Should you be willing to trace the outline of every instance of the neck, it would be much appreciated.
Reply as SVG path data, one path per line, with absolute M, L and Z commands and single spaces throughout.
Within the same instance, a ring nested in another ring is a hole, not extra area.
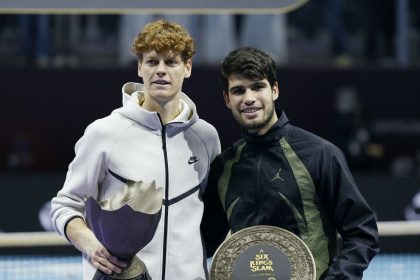
M 256 134 L 261 136 L 267 133 L 278 120 L 277 114 L 274 111 L 274 113 L 268 122 L 262 127 L 258 129 L 248 129 L 248 132 L 251 133 L 256 133 Z
M 177 117 L 180 113 L 182 108 L 181 107 L 180 98 L 176 98 L 172 100 L 164 103 L 155 102 L 151 99 L 147 99 L 139 100 L 139 105 L 147 111 L 156 112 L 160 115 L 162 123 L 165 125 Z

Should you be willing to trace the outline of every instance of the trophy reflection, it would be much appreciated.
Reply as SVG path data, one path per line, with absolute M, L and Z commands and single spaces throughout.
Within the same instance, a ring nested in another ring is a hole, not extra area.
M 122 273 L 109 275 L 97 270 L 93 280 L 121 279 L 140 280 L 152 280 L 143 261 L 135 255 L 148 244 L 152 239 L 155 233 L 160 220 L 162 204 L 163 192 L 163 188 L 156 188 L 155 182 L 149 183 L 128 181 L 123 189 L 108 200 L 98 202 L 92 197 L 88 198 L 86 202 L 86 216 L 89 227 L 94 233 L 97 239 L 106 247 L 108 251 L 119 259 L 126 262 L 128 266 L 122 269 Z

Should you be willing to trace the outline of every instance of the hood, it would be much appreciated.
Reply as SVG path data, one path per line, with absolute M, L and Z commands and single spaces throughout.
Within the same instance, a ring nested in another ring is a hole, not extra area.
M 158 113 L 145 110 L 139 104 L 140 99 L 144 98 L 144 86 L 140 83 L 129 82 L 124 84 L 122 90 L 122 99 L 123 107 L 120 108 L 114 111 L 136 122 L 153 130 L 158 131 L 162 130 L 162 124 Z M 180 114 L 173 120 L 166 125 L 168 135 L 174 134 L 190 126 L 199 119 L 194 102 L 185 94 L 181 92 L 181 104 L 182 108 Z

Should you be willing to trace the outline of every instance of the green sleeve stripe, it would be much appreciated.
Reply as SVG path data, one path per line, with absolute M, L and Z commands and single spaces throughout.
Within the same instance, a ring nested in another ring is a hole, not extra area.
M 235 205 L 239 199 L 239 197 L 237 197 L 234 201 L 229 207 L 226 213 L 227 214 L 227 218 L 230 223 L 230 217 L 233 209 Z
M 304 223 L 298 221 L 298 224 L 302 239 L 310 249 L 315 259 L 317 272 L 317 280 L 321 276 L 324 271 L 328 269 L 329 260 L 328 243 L 328 239 L 324 231 L 320 212 L 316 205 L 318 198 L 315 191 L 315 187 L 312 179 L 306 167 L 291 147 L 284 137 L 280 141 L 281 147 L 290 165 L 297 183 L 303 203 L 304 219 L 306 226 L 303 226 Z M 301 215 L 295 217 L 297 221 L 302 220 Z
M 292 202 L 285 196 L 280 192 L 279 193 L 279 194 L 282 198 L 288 205 L 291 209 L 295 218 L 295 219 L 297 222 L 299 229 L 304 228 L 306 228 L 306 224 L 303 217 L 302 216 L 298 210 Z
M 232 171 L 232 166 L 239 161 L 240 155 L 242 150 L 245 145 L 245 143 L 244 143 L 240 145 L 236 151 L 235 157 L 232 159 L 225 162 L 223 172 L 218 182 L 218 191 L 221 202 L 224 210 L 226 211 L 225 200 L 226 194 Z

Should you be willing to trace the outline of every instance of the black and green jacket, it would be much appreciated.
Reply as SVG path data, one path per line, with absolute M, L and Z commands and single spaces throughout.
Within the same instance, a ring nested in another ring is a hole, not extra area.
M 205 210 L 202 225 L 202 232 L 208 256 L 212 256 L 231 228 L 233 233 L 247 227 L 257 225 L 270 225 L 287 229 L 300 237 L 310 249 L 315 259 L 317 271 L 317 279 L 362 279 L 362 275 L 370 261 L 379 250 L 377 227 L 374 214 L 360 193 L 352 176 L 342 153 L 336 146 L 325 140 L 300 128 L 291 125 L 284 113 L 278 111 L 279 120 L 264 136 L 244 132 L 244 138 L 236 142 L 216 158 L 211 167 L 208 187 L 204 195 Z M 342 237 L 342 245 L 338 248 L 338 234 Z

